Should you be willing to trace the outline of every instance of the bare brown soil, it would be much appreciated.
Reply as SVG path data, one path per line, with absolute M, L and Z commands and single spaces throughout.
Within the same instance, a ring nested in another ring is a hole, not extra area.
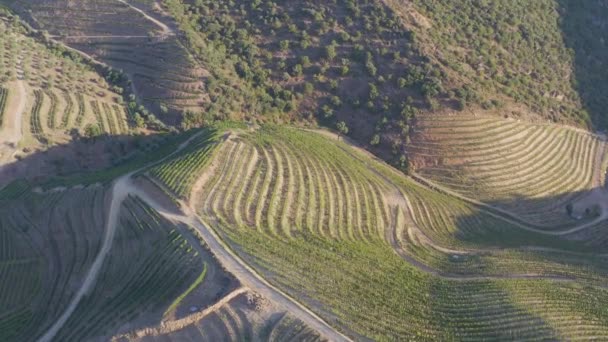
M 193 314 L 183 319 L 165 322 L 157 327 L 149 328 L 114 337 L 112 341 L 235 341 L 239 340 L 258 341 L 265 341 L 276 340 L 276 335 L 293 329 L 295 333 L 300 333 L 298 340 L 303 339 L 319 341 L 323 340 L 318 334 L 306 327 L 301 327 L 302 323 L 295 319 L 288 318 L 289 314 L 280 307 L 265 299 L 259 295 L 244 288 L 238 288 L 207 309 Z M 282 338 L 289 338 L 288 334 Z

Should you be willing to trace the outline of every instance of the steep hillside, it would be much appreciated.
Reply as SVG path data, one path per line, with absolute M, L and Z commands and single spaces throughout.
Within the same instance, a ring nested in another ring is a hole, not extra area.
M 33 32 L 9 15 L 3 14 L 0 20 L 0 170 L 0 187 L 17 178 L 46 177 L 92 169 L 103 168 L 118 162 L 137 149 L 129 135 L 136 131 L 134 118 L 124 104 L 122 88 L 109 77 L 117 73 L 83 60 L 79 55 Z M 104 137 L 113 136 L 111 141 Z
M 608 237 L 607 136 L 599 130 L 608 128 L 607 38 L 608 7 L 603 1 L 537 0 L 300 0 L 0 0 L 0 341 L 289 341 L 608 340 Z
M 103 186 L 98 183 L 88 186 L 76 183 L 87 178 L 76 178 L 62 186 L 45 191 L 40 186 L 32 187 L 26 181 L 16 182 L 0 190 L 0 333 L 2 341 L 117 340 L 171 336 L 178 341 L 186 334 L 183 329 L 200 325 L 210 332 L 204 334 L 212 340 L 231 340 L 243 338 L 261 340 L 295 337 L 321 341 L 325 339 L 280 304 L 256 292 L 256 288 L 235 278 L 209 249 L 204 241 L 166 214 L 177 210 L 174 203 L 160 191 L 147 191 L 152 187 L 143 182 L 131 183 L 130 177 L 137 169 L 120 167 L 105 172 L 115 177 L 117 183 Z M 182 138 L 180 147 L 168 143 L 171 154 L 190 144 Z M 158 151 L 143 163 L 153 163 L 163 157 Z M 149 206 L 159 204 L 162 210 L 158 212 Z
M 138 102 L 153 110 L 155 114 L 168 123 L 176 124 L 176 119 L 167 114 L 200 108 L 201 104 L 207 102 L 203 84 L 206 73 L 190 56 L 189 52 L 182 46 L 171 24 L 170 18 L 165 18 L 163 13 L 144 12 L 139 8 L 124 1 L 107 0 L 103 1 L 92 1 L 47 0 L 43 1 L 7 1 L 10 7 L 36 28 L 48 33 L 52 37 L 118 70 L 123 70 L 130 78 L 132 92 L 137 95 Z M 139 112 L 146 116 L 151 113 L 139 108 Z M 131 109 L 136 109 L 137 105 L 134 101 Z
M 606 50 L 608 6 L 601 0 L 584 1 L 556 0 L 526 1 L 496 0 L 489 1 L 419 0 L 408 2 L 397 0 L 385 0 L 389 5 L 415 28 L 420 45 L 427 56 L 439 64 L 452 80 L 471 90 L 476 95 L 462 99 L 487 109 L 498 107 L 502 115 L 529 118 L 539 116 L 552 121 L 605 129 L 608 122 L 605 111 L 608 88 L 606 69 L 608 58 Z
M 208 111 L 186 117 L 187 121 L 196 124 L 213 117 L 246 118 L 275 122 L 318 122 L 348 134 L 362 143 L 372 146 L 387 159 L 405 168 L 407 163 L 403 148 L 407 138 L 409 121 L 419 109 L 438 107 L 437 97 L 445 90 L 442 84 L 443 74 L 427 62 L 419 52 L 412 32 L 404 27 L 390 9 L 378 1 L 269 1 L 263 2 L 219 1 L 190 1 L 168 0 L 163 2 L 179 23 L 192 49 L 216 78 L 207 87 L 213 101 Z
M 1 126 L 8 130 L 16 117 L 9 117 L 8 111 L 12 111 L 12 116 L 21 109 L 26 113 L 18 113 L 27 129 L 23 129 L 25 143 L 30 145 L 36 140 L 43 144 L 62 143 L 69 139 L 70 130 L 77 129 L 84 135 L 93 131 L 116 135 L 127 133 L 129 129 L 125 108 L 122 104 L 122 97 L 88 65 L 80 62 L 79 58 L 64 53 L 60 47 L 42 44 L 39 40 L 33 38 L 25 28 L 0 21 L 0 73 L 4 91 L 1 116 L 7 120 Z M 24 103 L 25 107 L 21 108 L 20 103 Z
M 606 336 L 606 318 L 594 305 L 594 296 L 608 296 L 602 285 L 608 271 L 604 265 L 606 255 L 590 254 L 591 237 L 571 242 L 566 231 L 548 234 L 453 197 L 425 188 L 366 155 L 342 143 L 311 132 L 279 127 L 263 127 L 253 132 L 235 130 L 221 140 L 209 140 L 197 150 L 190 151 L 151 171 L 149 176 L 157 180 L 178 180 L 164 185 L 168 192 L 176 191 L 196 209 L 201 217 L 219 233 L 239 255 L 280 288 L 303 301 L 325 319 L 352 336 L 391 340 L 417 337 L 424 340 L 507 338 L 523 339 L 546 338 L 567 339 L 588 336 Z M 582 330 L 576 321 L 581 314 L 589 318 L 590 330 Z M 183 172 L 178 160 L 189 160 L 189 164 L 203 166 Z M 200 181 L 193 183 L 183 176 L 197 171 Z M 584 292 L 575 283 L 586 284 Z
M 8 4 L 36 27 L 48 31 L 50 35 L 126 73 L 133 83 L 132 91 L 153 113 L 131 104 L 132 109 L 152 118 L 157 116 L 166 123 L 192 127 L 220 119 L 252 120 L 278 122 L 318 123 L 346 133 L 397 167 L 407 171 L 408 161 L 407 149 L 413 118 L 427 113 L 440 114 L 451 111 L 468 109 L 535 122 L 548 120 L 583 127 L 604 128 L 605 97 L 605 24 L 601 19 L 606 10 L 601 1 L 594 0 L 580 7 L 566 0 L 520 1 L 413 1 L 385 0 L 318 2 L 267 1 L 263 2 L 166 0 L 74 2 L 57 0 L 15 2 L 6 0 Z
M 532 224 L 546 227 L 565 226 L 575 222 L 573 213 L 568 213 L 566 207 L 588 196 L 592 190 L 603 187 L 602 171 L 606 155 L 606 138 L 564 126 L 548 124 L 531 124 L 510 120 L 498 119 L 491 116 L 460 115 L 430 115 L 419 117 L 414 127 L 411 144 L 408 148 L 412 164 L 417 173 L 468 197 L 476 199 L 519 214 Z M 595 209 L 589 203 L 589 211 L 586 216 L 598 215 L 599 207 Z M 600 199 L 596 199 L 593 205 L 600 206 Z

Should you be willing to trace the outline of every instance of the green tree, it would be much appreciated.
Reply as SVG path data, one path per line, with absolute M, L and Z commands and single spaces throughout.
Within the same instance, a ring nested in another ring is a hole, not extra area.
M 310 82 L 306 82 L 304 85 L 304 93 L 307 95 L 309 95 L 313 93 L 314 89 L 314 85 L 311 83 Z
M 289 50 L 289 41 L 287 40 L 282 40 L 280 43 L 280 47 L 281 51 L 285 52 Z
M 376 146 L 380 143 L 380 138 L 379 134 L 374 134 L 374 135 L 371 140 L 369 145 Z
M 145 121 L 143 117 L 138 113 L 135 113 L 134 118 L 134 122 L 136 127 L 139 128 L 143 128 L 145 125 Z
M 90 124 L 85 127 L 85 131 L 84 132 L 86 137 L 91 138 L 95 138 L 99 136 L 103 133 L 99 125 L 95 124 Z
M 347 135 L 349 131 L 349 129 L 347 125 L 344 121 L 339 121 L 336 125 L 337 130 L 338 130 L 341 135 Z
M 334 44 L 329 44 L 331 45 L 326 46 L 325 51 L 325 55 L 328 60 L 333 60 L 337 55 L 336 48 Z
M 379 93 L 378 89 L 375 84 L 371 83 L 369 83 L 369 99 L 372 100 L 376 99 L 379 95 Z
M 303 73 L 303 66 L 301 64 L 297 64 L 293 67 L 292 74 L 295 76 L 301 76 Z

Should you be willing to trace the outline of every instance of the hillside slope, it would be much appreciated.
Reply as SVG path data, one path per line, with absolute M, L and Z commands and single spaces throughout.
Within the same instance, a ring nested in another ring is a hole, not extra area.
M 413 118 L 427 113 L 440 114 L 456 110 L 469 110 L 537 122 L 546 120 L 595 129 L 605 129 L 606 85 L 605 23 L 601 19 L 606 10 L 601 1 L 593 0 L 580 7 L 567 0 L 544 0 L 537 2 L 496 0 L 483 2 L 374 0 L 321 3 L 315 1 L 285 2 L 194 1 L 190 0 L 73 2 L 62 0 L 47 0 L 43 2 L 17 2 L 4 0 L 35 26 L 129 75 L 139 101 L 165 122 L 192 128 L 219 119 L 242 119 L 277 122 L 317 123 L 345 132 L 397 167 L 407 170 L 407 150 Z M 136 29 L 129 32 L 122 24 L 127 16 Z
M 533 339 L 538 338 L 583 338 L 589 334 L 606 337 L 606 317 L 594 308 L 592 297 L 608 295 L 603 285 L 608 271 L 603 264 L 606 256 L 590 254 L 592 239 L 584 243 L 529 230 L 452 197 L 427 189 L 400 175 L 384 165 L 340 142 L 327 139 L 315 133 L 280 127 L 264 127 L 252 132 L 237 130 L 219 141 L 209 142 L 213 147 L 210 153 L 185 152 L 175 160 L 189 160 L 190 165 L 202 165 L 198 172 L 201 181 L 193 183 L 182 176 L 193 172 L 176 167 L 160 174 L 152 170 L 150 178 L 179 181 L 165 184 L 166 189 L 191 189 L 179 192 L 209 225 L 221 234 L 238 254 L 279 287 L 296 298 L 300 298 L 327 321 L 333 322 L 351 336 L 378 339 L 406 339 L 415 336 L 424 339 L 497 338 Z M 582 314 L 592 318 L 584 324 L 592 324 L 588 331 L 579 329 L 575 318 Z M 574 297 L 586 302 L 585 309 L 572 301 Z M 579 291 L 577 284 L 586 284 L 584 291 Z M 166 165 L 180 165 L 169 160 Z
M 592 210 L 594 206 L 603 207 L 600 198 L 592 199 L 586 207 L 574 214 L 567 212 L 566 206 L 574 206 L 595 192 L 605 193 L 602 169 L 607 158 L 605 137 L 553 124 L 532 124 L 510 120 L 498 119 L 491 116 L 460 115 L 430 115 L 419 117 L 414 126 L 411 143 L 408 148 L 411 162 L 417 173 L 464 195 L 518 214 L 534 225 L 549 227 L 575 225 L 575 218 L 587 209 Z M 599 215 L 588 212 L 585 216 Z
M 171 19 L 164 17 L 162 13 L 145 12 L 125 1 L 90 1 L 46 0 L 44 1 L 6 1 L 12 9 L 37 29 L 42 30 L 51 37 L 60 41 L 115 69 L 124 71 L 131 81 L 131 92 L 137 95 L 138 102 L 145 105 L 166 122 L 173 124 L 177 121 L 168 115 L 192 109 L 199 109 L 202 104 L 207 102 L 203 84 L 207 73 L 192 59 L 188 50 L 183 47 L 171 25 Z M 143 114 L 149 113 L 140 108 Z
M 555 0 L 528 1 L 494 0 L 490 1 L 420 0 L 409 2 L 398 0 L 384 0 L 414 28 L 422 51 L 446 72 L 449 78 L 472 90 L 477 95 L 468 100 L 486 109 L 498 107 L 501 115 L 528 118 L 540 117 L 553 121 L 606 130 L 608 121 L 605 111 L 608 88 L 606 69 L 608 58 L 606 51 L 606 20 L 608 9 L 602 0 L 585 1 Z
M 603 1 L 525 0 L 280 0 L 0 0 L 0 341 L 103 340 L 124 341 L 239 340 L 380 340 L 458 341 L 463 340 L 608 340 L 608 190 L 605 179 L 608 162 L 605 109 L 608 105 L 606 30 L 608 9 Z M 318 129 L 321 124 L 339 133 Z

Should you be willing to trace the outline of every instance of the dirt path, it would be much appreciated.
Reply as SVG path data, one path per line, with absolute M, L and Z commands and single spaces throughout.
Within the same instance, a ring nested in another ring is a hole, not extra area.
M 234 275 L 243 285 L 280 305 L 315 330 L 332 341 L 349 341 L 349 339 L 335 330 L 328 324 L 310 310 L 270 284 L 239 258 L 229 248 L 214 231 L 206 226 L 189 206 L 182 203 L 182 209 L 185 213 L 176 214 L 166 210 L 163 206 L 135 186 L 130 179 L 132 175 L 146 168 L 162 162 L 177 153 L 184 148 L 194 139 L 199 136 L 202 132 L 191 137 L 171 154 L 156 162 L 122 176 L 115 181 L 112 188 L 110 209 L 106 223 L 106 234 L 101 249 L 86 276 L 79 290 L 63 313 L 38 341 L 45 342 L 51 341 L 58 331 L 63 327 L 82 299 L 93 287 L 105 259 L 112 246 L 122 202 L 131 194 L 136 195 L 162 215 L 173 221 L 186 224 L 198 230 L 208 247 L 224 268 Z
M 229 145 L 225 143 L 232 139 L 232 136 L 229 132 L 222 137 L 222 142 L 212 154 L 210 158 L 211 158 L 211 165 L 205 168 L 194 183 L 192 187 L 193 191 L 189 194 L 189 198 L 199 198 L 201 192 L 203 187 L 208 180 L 213 177 L 216 171 L 218 164 L 217 159 L 212 156 L 223 154 L 229 152 L 224 150 Z
M 589 192 L 595 196 L 598 196 L 598 201 L 602 208 L 602 214 L 597 218 L 591 221 L 565 230 L 555 231 L 549 231 L 532 227 L 533 225 L 524 223 L 526 220 L 511 212 L 462 195 L 417 174 L 413 174 L 409 177 L 418 184 L 435 191 L 439 190 L 445 194 L 475 205 L 485 213 L 501 220 L 505 221 L 522 229 L 528 231 L 551 236 L 565 236 L 591 227 L 608 218 L 608 191 L 601 187 L 596 189 L 596 194 Z M 315 130 L 308 130 L 325 136 L 344 141 L 347 144 L 358 151 L 380 162 L 378 158 L 362 148 L 357 143 L 346 137 L 341 138 L 336 134 L 326 130 L 319 129 Z M 602 138 L 603 146 L 596 155 L 593 168 L 595 167 L 593 183 L 602 182 L 597 178 L 601 176 L 601 170 L 605 156 L 606 148 L 606 144 Z M 369 169 L 390 183 L 394 185 L 390 179 L 370 166 L 368 165 Z M 367 163 L 358 156 L 350 151 L 343 149 L 345 152 L 367 165 Z M 598 174 L 597 168 L 601 169 Z
M 131 192 L 132 188 L 131 183 L 131 176 L 136 173 L 146 168 L 162 162 L 171 157 L 183 149 L 194 139 L 204 132 L 200 132 L 191 137 L 177 148 L 174 152 L 159 160 L 151 164 L 122 176 L 115 181 L 112 187 L 110 202 L 110 209 L 105 224 L 105 236 L 101 248 L 75 296 L 74 296 L 66 309 L 62 314 L 39 340 L 41 342 L 47 342 L 52 340 L 59 330 L 63 327 L 82 299 L 93 287 L 105 259 L 113 244 L 114 237 L 118 224 L 120 209 L 123 202 Z
M 193 136 L 181 145 L 171 154 L 153 164 L 127 174 L 117 179 L 112 187 L 111 202 L 106 225 L 106 233 L 102 247 L 80 288 L 65 311 L 53 325 L 42 337 L 40 341 L 50 341 L 63 326 L 83 298 L 94 285 L 99 272 L 107 255 L 111 248 L 118 221 L 121 205 L 125 198 L 131 194 L 136 195 L 167 219 L 189 225 L 197 230 L 211 251 L 226 270 L 231 273 L 245 286 L 281 306 L 303 322 L 319 332 L 323 336 L 333 341 L 350 341 L 347 337 L 337 331 L 313 312 L 268 282 L 230 249 L 214 230 L 204 223 L 193 208 L 195 203 L 187 203 L 180 202 L 182 213 L 170 212 L 154 199 L 134 185 L 131 180 L 132 175 L 147 167 L 160 163 L 177 153 L 197 137 L 200 133 Z M 514 279 L 546 279 L 564 282 L 576 282 L 576 279 L 528 274 L 496 276 L 473 276 L 444 274 L 423 264 L 409 256 L 402 248 L 394 236 L 389 239 L 396 252 L 401 255 L 403 259 L 422 271 L 447 279 L 461 281 L 486 280 L 501 278 Z M 369 166 L 372 171 L 376 173 L 397 189 L 401 195 L 407 222 L 415 222 L 407 198 L 396 185 L 385 175 Z M 559 235 L 586 228 L 583 226 L 564 232 L 542 232 L 554 235 Z M 522 228 L 531 230 L 528 226 Z
M 22 137 L 22 120 L 27 101 L 27 95 L 24 84 L 26 82 L 22 80 L 18 80 L 13 83 L 16 86 L 9 86 L 9 89 L 13 90 L 17 90 L 16 96 L 17 98 L 17 102 L 13 110 L 8 111 L 5 119 L 7 123 L 3 129 L 0 138 L 0 142 L 4 143 L 18 144 Z M 12 93 L 8 96 L 16 94 Z
M 116 0 L 126 5 L 135 11 L 139 13 L 145 17 L 147 19 L 162 29 L 163 33 L 162 35 L 165 36 L 170 36 L 175 35 L 175 33 L 173 29 L 172 29 L 167 25 L 153 17 L 149 15 L 144 11 L 132 5 L 126 1 L 124 0 Z
M 122 177 L 112 186 L 111 205 L 105 227 L 106 232 L 102 246 L 79 289 L 64 312 L 47 331 L 40 339 L 41 342 L 47 342 L 51 340 L 63 326 L 77 307 L 83 296 L 87 294 L 93 287 L 96 279 L 108 253 L 112 246 L 114 237 L 118 224 L 120 209 L 123 202 L 128 197 L 127 184 L 132 173 L 126 177 Z
M 565 230 L 551 231 L 535 228 L 521 222 L 525 222 L 526 221 L 515 214 L 503 209 L 495 207 L 471 198 L 466 197 L 419 175 L 413 173 L 412 177 L 418 183 L 426 186 L 432 189 L 438 190 L 446 194 L 477 206 L 485 213 L 498 219 L 502 220 L 518 227 L 524 230 L 550 236 L 565 236 L 592 227 L 608 217 L 608 210 L 602 210 L 602 215 L 591 221 Z M 603 203 L 608 208 L 608 203 Z M 500 215 L 494 212 L 498 212 L 504 215 Z
M 337 331 L 316 314 L 267 281 L 232 251 L 213 229 L 209 228 L 188 204 L 180 202 L 183 213 L 173 213 L 168 211 L 160 204 L 148 195 L 131 184 L 128 184 L 129 192 L 139 197 L 150 206 L 166 218 L 173 221 L 186 224 L 194 228 L 198 231 L 208 247 L 223 267 L 240 281 L 242 285 L 261 295 L 271 301 L 282 307 L 295 317 L 312 328 L 331 341 L 350 341 L 350 339 Z
M 434 269 L 410 256 L 397 241 L 397 237 L 398 227 L 394 226 L 386 228 L 385 235 L 386 240 L 400 257 L 415 267 L 422 271 L 448 280 L 467 281 L 501 279 L 543 279 L 564 282 L 578 282 L 577 279 L 557 276 L 550 276 L 538 274 L 511 274 L 491 276 L 471 276 L 447 273 Z M 409 200 L 398 185 L 397 185 L 388 177 L 374 168 L 354 153 L 346 149 L 342 149 L 348 154 L 362 162 L 372 172 L 380 177 L 389 185 L 395 189 L 395 193 L 391 197 L 391 203 L 396 209 L 401 207 L 403 212 L 405 221 L 407 226 L 412 228 L 418 236 L 422 238 L 424 243 L 431 247 L 448 254 L 473 254 L 485 252 L 493 250 L 458 250 L 448 249 L 435 244 L 416 223 L 413 209 Z M 589 227 L 598 221 L 591 222 L 568 230 L 557 232 L 548 232 L 528 227 L 516 221 L 510 220 L 499 215 L 484 210 L 484 212 L 497 218 L 506 221 L 526 230 L 542 233 L 548 235 L 566 235 Z M 521 249 L 528 250 L 549 251 L 573 254 L 581 254 L 583 253 L 572 252 L 549 248 L 530 246 L 525 246 Z M 603 150 L 597 154 L 595 167 L 600 168 L 603 161 L 606 146 L 604 144 Z M 362 150 L 356 143 L 348 139 L 341 139 L 358 151 Z M 325 131 L 318 132 L 329 137 L 337 138 L 338 135 Z M 367 151 L 363 150 L 364 154 L 369 156 L 376 160 L 377 158 Z M 608 285 L 604 286 L 591 285 L 595 287 L 608 288 Z M 605 201 L 608 203 L 608 196 Z M 396 217 L 393 222 L 397 222 Z M 597 255 L 606 255 L 604 254 L 594 254 Z
M 124 337 L 131 341 L 134 338 L 142 338 L 148 336 L 155 336 L 168 334 L 182 329 L 201 320 L 207 316 L 222 308 L 226 304 L 236 297 L 249 291 L 250 290 L 244 287 L 240 287 L 224 296 L 216 303 L 200 312 L 187 316 L 181 319 L 166 322 L 162 322 L 159 327 L 150 328 L 146 328 L 123 335 L 117 336 L 111 340 L 117 341 Z
M 458 281 L 476 281 L 506 279 L 527 279 L 550 280 L 559 282 L 574 283 L 580 283 L 578 279 L 562 276 L 554 276 L 535 273 L 506 274 L 502 275 L 472 275 L 456 274 L 440 271 L 423 263 L 409 255 L 405 249 L 397 241 L 397 236 L 398 228 L 393 226 L 387 229 L 385 235 L 392 247 L 400 257 L 413 266 L 424 272 L 447 280 Z M 475 254 L 483 251 L 461 251 L 444 249 L 440 246 L 436 246 L 433 241 L 429 239 L 422 233 L 413 219 L 408 209 L 405 213 L 406 226 L 411 227 L 419 231 L 426 244 L 443 252 L 448 254 L 467 255 Z M 607 289 L 608 285 L 591 285 L 589 286 Z M 539 250 L 547 250 L 540 247 Z
M 119 39 L 128 39 L 132 38 L 147 39 L 151 38 L 150 36 L 146 35 L 86 35 L 70 36 L 55 35 L 49 37 L 55 39 L 60 39 L 64 40 L 69 39 L 112 39 L 110 38 Z

